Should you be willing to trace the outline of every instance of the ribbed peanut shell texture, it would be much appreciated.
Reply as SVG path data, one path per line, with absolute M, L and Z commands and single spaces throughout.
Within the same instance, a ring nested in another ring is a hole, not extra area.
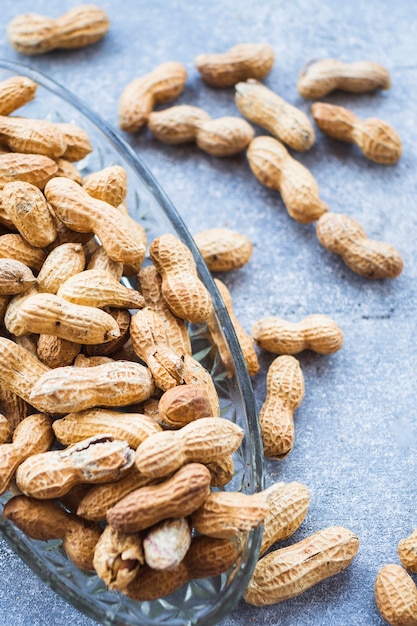
M 214 87 L 227 87 L 235 85 L 239 81 L 245 80 L 249 78 L 262 79 L 269 73 L 272 68 L 275 56 L 273 48 L 270 45 L 261 43 L 241 43 L 222 53 L 214 53 L 210 54 L 206 53 L 198 55 L 195 59 L 195 64 L 202 77 L 203 81 L 207 84 Z
M 346 63 L 336 59 L 322 59 L 309 63 L 301 70 L 297 86 L 300 95 L 305 98 L 314 99 L 324 97 L 336 89 L 354 93 L 372 92 L 378 89 L 389 89 L 391 85 L 391 79 L 388 70 L 380 64 L 370 61 L 362 61 L 350 63 Z
M 31 79 L 25 76 L 15 75 L 0 82 L 0 115 L 8 115 L 34 99 L 38 85 Z
M 243 234 L 227 228 L 213 228 L 194 234 L 194 240 L 210 271 L 217 272 L 228 271 L 241 268 L 248 263 L 252 255 L 253 249 L 253 245 L 249 238 Z
M 289 355 L 282 355 L 273 361 L 268 370 L 266 385 L 266 397 L 259 414 L 259 420 L 265 456 L 274 459 L 282 459 L 290 453 L 294 444 L 294 426 L 293 413 L 300 405 L 304 396 L 304 377 L 298 360 Z
M 156 139 L 164 143 L 170 145 L 180 144 L 195 141 L 200 123 L 211 120 L 210 115 L 203 109 L 199 107 L 188 105 L 177 105 L 158 111 L 154 111 L 149 114 L 148 123 L 148 127 Z
M 41 377 L 33 387 L 30 396 L 30 403 L 36 406 L 43 406 L 46 413 L 66 413 L 79 411 L 100 406 L 110 407 L 121 406 L 142 402 L 151 396 L 154 390 L 154 384 L 149 369 L 138 363 L 126 361 L 111 362 L 87 368 L 74 367 L 70 366 L 57 368 L 49 371 Z
M 340 256 L 346 265 L 353 271 L 362 276 L 373 279 L 395 278 L 400 275 L 403 269 L 403 260 L 399 251 L 393 246 L 387 243 L 369 239 L 362 225 L 355 219 L 348 215 L 332 213 L 328 212 L 317 221 L 316 232 L 320 243 L 328 250 Z
M 290 216 L 300 223 L 310 223 L 316 220 L 328 210 L 327 206 L 320 198 L 318 184 L 308 169 L 299 162 L 292 158 L 282 143 L 272 137 L 264 136 L 257 136 L 250 144 L 247 151 L 247 156 L 250 168 L 257 179 L 263 184 L 280 192 L 284 204 Z
M 251 580 L 244 595 L 244 599 L 250 604 L 261 606 L 273 604 L 296 597 L 318 583 L 344 570 L 352 561 L 359 549 L 359 540 L 353 532 L 346 528 L 335 526 L 319 531 L 299 542 L 268 554 L 258 561 Z
M 58 289 L 57 295 L 73 303 L 97 308 L 112 307 L 137 309 L 143 307 L 145 303 L 141 294 L 135 289 L 126 287 L 123 285 L 108 272 L 98 269 L 89 269 L 78 273 L 68 278 Z
M 81 243 L 63 243 L 52 250 L 48 255 L 43 264 L 37 277 L 37 284 L 39 292 L 46 292 L 56 294 L 60 286 L 73 275 L 83 271 L 85 266 L 85 254 Z
M 16 153 L 34 154 L 41 155 L 55 159 L 64 155 L 66 148 L 66 143 L 64 135 L 54 123 L 46 120 L 32 119 L 21 117 L 0 116 L 0 143 Z
M 251 79 L 246 82 L 240 82 L 235 85 L 235 101 L 238 108 L 245 117 L 263 128 L 292 149 L 300 151 L 307 151 L 312 147 L 315 141 L 315 135 L 313 127 L 305 113 L 296 107 L 290 104 L 270 89 L 257 81 Z
M 207 395 L 203 390 L 191 385 L 179 385 L 164 392 L 158 402 L 158 421 L 166 427 L 173 428 L 180 428 L 193 421 L 205 417 L 211 417 L 211 407 L 209 399 Z
M 203 417 L 186 425 L 179 430 L 167 431 L 155 434 L 143 441 L 139 446 L 136 453 L 136 466 L 140 473 L 154 479 L 169 475 L 185 464 L 190 462 L 205 463 L 215 460 L 236 451 L 243 439 L 244 433 L 241 427 L 228 420 L 217 417 Z
M 211 477 L 209 471 L 204 465 L 196 463 L 188 463 L 165 481 L 154 486 L 146 486 L 136 490 L 126 496 L 107 512 L 107 521 L 118 530 L 125 532 L 136 532 L 147 528 L 165 519 L 183 517 L 188 516 L 202 504 L 209 494 Z
M 412 578 L 403 567 L 397 564 L 388 564 L 379 569 L 377 574 L 374 589 L 376 604 L 381 616 L 386 622 L 392 626 L 415 626 L 417 623 L 417 588 Z
M 204 285 L 198 277 L 195 261 L 188 247 L 174 235 L 166 234 L 157 238 L 152 242 L 149 252 L 152 260 L 162 278 L 162 294 L 172 312 L 180 318 L 195 323 L 206 321 L 210 315 L 213 307 L 210 294 Z
M 43 374 L 47 373 L 49 369 L 27 350 L 8 339 L 0 336 L 0 364 L 2 375 L 1 387 L 12 392 L 36 408 L 38 408 L 36 403 L 33 404 L 29 399 L 33 387 Z
M 17 260 L 4 258 L 0 258 L 0 295 L 3 296 L 16 295 L 27 291 L 34 284 L 36 280 L 30 268 Z
M 398 546 L 398 555 L 403 566 L 410 572 L 417 573 L 417 529 L 415 529 L 409 536 L 399 541 Z
M 43 265 L 46 259 L 46 252 L 29 244 L 20 234 L 14 233 L 8 233 L 0 236 L 0 258 L 9 258 L 18 260 L 32 269 L 39 272 Z M 38 273 L 37 284 L 39 279 L 39 275 Z
M 46 365 L 51 368 L 61 367 L 71 365 L 80 352 L 82 345 L 51 335 L 40 334 L 36 346 L 36 356 Z M 27 338 L 29 336 L 21 336 L 20 340 Z
M 82 184 L 83 188 L 94 198 L 102 200 L 117 208 L 125 199 L 127 194 L 127 175 L 126 171 L 122 166 L 114 166 L 110 166 L 99 171 L 91 173 L 84 178 Z
M 48 181 L 57 173 L 58 166 L 56 161 L 47 156 L 36 154 L 28 154 L 17 152 L 12 153 L 0 154 L 0 188 L 3 188 L 6 183 L 16 181 L 25 181 L 43 189 Z
M 0 444 L 9 443 L 11 439 L 12 432 L 12 428 L 8 420 L 4 415 L 0 413 Z

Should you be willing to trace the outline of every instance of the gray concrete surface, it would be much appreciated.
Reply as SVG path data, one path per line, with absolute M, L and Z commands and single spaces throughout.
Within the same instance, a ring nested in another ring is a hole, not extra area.
M 415 245 L 417 233 L 416 194 L 417 138 L 416 125 L 417 31 L 416 4 L 411 0 L 354 0 L 350 2 L 287 0 L 260 3 L 253 0 L 135 1 L 100 0 L 111 19 L 111 33 L 99 44 L 79 51 L 54 53 L 27 59 L 13 51 L 5 40 L 6 25 L 16 14 L 32 11 L 55 16 L 79 3 L 69 0 L 53 3 L 42 0 L 3 0 L 1 4 L 0 57 L 27 63 L 67 86 L 117 129 L 117 100 L 126 83 L 169 59 L 184 62 L 190 74 L 180 102 L 204 106 L 213 116 L 236 113 L 232 90 L 215 91 L 202 84 L 192 59 L 202 51 L 222 51 L 239 42 L 266 41 L 274 47 L 277 61 L 265 83 L 308 114 L 310 104 L 299 97 L 296 90 L 297 73 L 311 58 L 332 57 L 348 60 L 373 59 L 388 67 L 394 80 L 391 91 L 356 97 L 338 93 L 327 101 L 346 105 L 363 117 L 379 116 L 394 125 L 403 140 L 403 155 L 397 166 L 385 167 L 368 162 L 355 147 L 324 138 L 318 131 L 314 149 L 296 157 L 311 169 L 319 184 L 322 197 L 334 211 L 348 213 L 361 221 L 371 238 L 388 241 L 403 253 L 404 270 L 399 279 L 373 282 L 353 274 L 339 259 L 319 246 L 313 225 L 303 226 L 290 219 L 277 193 L 264 188 L 252 177 L 244 155 L 227 159 L 211 158 L 192 146 L 168 147 L 157 143 L 148 132 L 125 137 L 150 168 L 193 232 L 221 224 L 248 234 L 255 246 L 250 265 L 224 277 L 232 292 L 236 314 L 247 329 L 263 314 L 279 315 L 295 322 L 310 313 L 326 313 L 333 317 L 345 332 L 344 349 L 329 357 L 306 352 L 299 356 L 306 380 L 306 397 L 296 416 L 296 443 L 293 451 L 283 462 L 266 462 L 266 483 L 279 480 L 304 482 L 310 487 L 312 498 L 309 514 L 293 540 L 330 525 L 346 525 L 357 533 L 362 544 L 357 558 L 344 573 L 320 584 L 295 600 L 262 609 L 241 604 L 221 625 L 377 626 L 383 623 L 374 604 L 373 587 L 377 570 L 386 563 L 397 562 L 396 543 L 417 527 L 416 496 L 417 443 L 416 408 L 416 275 Z M 93 621 L 80 614 L 35 577 L 0 538 L 0 624 L 18 626 L 92 626 Z M 253 381 L 258 407 L 264 401 L 266 369 L 274 357 L 260 352 L 262 369 Z

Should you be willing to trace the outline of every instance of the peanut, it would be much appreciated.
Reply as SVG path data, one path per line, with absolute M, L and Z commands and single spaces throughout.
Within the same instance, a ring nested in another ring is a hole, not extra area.
M 36 540 L 63 539 L 63 547 L 68 557 L 79 568 L 86 571 L 93 570 L 93 561 L 94 551 L 101 534 L 101 530 L 98 526 L 67 512 L 54 502 L 43 501 L 21 495 L 12 498 L 5 505 L 3 514 L 5 518 L 10 520 L 28 536 Z
M 271 71 L 273 65 L 275 56 L 272 47 L 267 44 L 242 43 L 235 46 L 223 53 L 206 54 L 206 53 L 198 55 L 195 59 L 195 64 L 202 77 L 203 81 L 210 86 L 219 87 L 226 87 L 235 85 L 237 82 L 251 78 L 262 79 Z
M 93 562 L 94 568 L 98 575 L 106 584 L 109 589 L 123 589 L 134 579 L 139 569 L 144 563 L 144 553 L 142 545 L 142 539 L 139 533 L 123 533 L 118 531 L 110 526 L 107 526 L 104 530 L 99 539 L 95 549 Z
M 11 431 L 13 433 L 19 423 L 33 411 L 32 407 L 16 394 L 8 389 L 7 386 L 0 386 L 0 411 L 7 419 L 10 425 Z
M 377 607 L 381 616 L 386 622 L 392 626 L 415 626 L 417 623 L 417 588 L 411 576 L 400 565 L 394 564 L 389 564 L 382 567 L 377 573 L 374 590 Z
M 194 141 L 199 148 L 211 155 L 219 157 L 223 157 L 235 155 L 245 149 L 254 136 L 254 130 L 246 121 L 236 117 L 229 116 L 213 119 L 200 108 L 187 105 L 180 105 L 164 110 L 150 113 L 148 120 L 148 127 L 156 138 L 160 141 L 167 144 L 177 144 Z
M 119 282 L 123 276 L 124 268 L 123 263 L 115 261 L 110 258 L 104 248 L 99 247 L 91 256 L 87 266 L 87 270 L 97 270 L 104 271 L 112 275 L 113 278 Z
M 308 169 L 290 156 L 284 145 L 272 137 L 258 136 L 250 143 L 247 153 L 249 165 L 256 178 L 263 184 L 280 192 L 284 204 L 290 216 L 300 223 L 310 223 L 316 220 L 328 210 L 327 205 L 320 199 L 318 186 L 316 181 Z
M 81 353 L 76 356 L 73 365 L 76 367 L 80 367 L 85 368 L 92 367 L 109 363 L 113 363 L 115 361 L 110 357 L 104 356 L 98 355 L 100 356 L 94 356 L 88 357 Z
M 65 159 L 70 162 L 81 160 L 93 150 L 88 133 L 77 125 L 70 123 L 55 123 L 56 130 L 63 135 L 66 146 L 65 150 L 62 156 Z
M 63 445 L 71 445 L 96 434 L 109 433 L 116 439 L 126 441 L 132 449 L 136 449 L 146 438 L 161 431 L 160 427 L 152 420 L 144 415 L 133 413 L 125 413 L 102 409 L 92 409 L 79 412 L 71 413 L 60 419 L 54 421 L 53 428 L 56 437 Z
M 58 290 L 57 295 L 75 304 L 86 306 L 101 308 L 109 306 L 120 308 L 131 308 L 135 309 L 142 308 L 145 303 L 141 294 L 136 289 L 128 288 L 123 285 L 108 272 L 97 269 L 89 269 L 72 276 L 62 283 Z
M 316 584 L 344 570 L 352 561 L 358 551 L 359 541 L 351 530 L 336 526 L 321 530 L 301 541 L 285 548 L 276 550 L 268 554 L 259 560 L 256 566 L 251 580 L 244 595 L 246 602 L 258 606 L 273 604 L 298 596 Z
M 45 195 L 47 200 L 51 205 L 58 218 L 69 228 L 78 232 L 94 232 L 97 236 L 111 259 L 125 263 L 141 263 L 145 255 L 145 247 L 142 241 L 138 241 L 131 229 L 129 219 L 105 201 L 92 198 L 82 187 L 70 179 L 56 177 L 49 181 L 45 188 Z
M 56 295 L 61 284 L 73 275 L 83 271 L 85 266 L 85 257 L 82 245 L 79 243 L 63 243 L 55 248 L 49 253 L 44 262 L 37 277 L 37 285 L 39 292 L 47 292 Z
M 209 494 L 211 477 L 208 469 L 203 465 L 196 463 L 189 463 L 181 468 L 169 478 L 155 486 L 145 486 L 132 492 L 120 500 L 116 505 L 109 509 L 106 516 L 108 523 L 122 532 L 136 532 L 147 528 L 165 519 L 184 517 L 188 516 L 202 504 Z
M 129 338 L 129 333 L 131 317 L 129 311 L 122 309 L 116 309 L 108 308 L 107 311 L 115 320 L 118 325 L 120 333 L 119 337 L 106 343 L 84 346 L 84 351 L 87 356 L 93 357 L 113 355 L 117 351 L 123 348 Z
M 19 15 L 12 20 L 8 26 L 7 35 L 10 45 L 22 54 L 31 55 L 42 54 L 57 49 L 74 49 L 90 45 L 102 39 L 109 30 L 109 20 L 103 9 L 97 6 L 84 4 L 77 6 L 57 18 L 51 18 L 34 13 Z
M 233 538 L 241 532 L 253 530 L 263 523 L 268 511 L 263 493 L 248 495 L 238 492 L 216 492 L 210 494 L 201 506 L 191 515 L 191 525 L 199 532 L 204 535 L 219 538 Z
M 18 117 L 0 116 L 0 143 L 16 153 L 35 154 L 41 155 L 55 159 L 65 154 L 66 144 L 64 136 L 54 123 L 46 120 L 30 119 L 22 117 Z
M 4 415 L 0 413 L 0 444 L 2 444 L 9 443 L 11 438 L 12 433 L 12 429 L 10 424 L 8 420 Z
M 14 295 L 26 292 L 36 281 L 35 277 L 29 267 L 17 260 L 4 258 L 0 258 L 0 295 L 3 296 Z
M 211 462 L 206 463 L 206 467 L 209 469 L 211 476 L 211 483 L 212 487 L 223 487 L 231 481 L 234 476 L 234 463 L 232 455 L 229 454 L 222 457 Z
M 12 443 L 5 443 L 0 446 L 0 494 L 4 493 L 8 488 L 11 481 L 18 467 L 27 459 L 33 455 L 45 452 L 50 449 L 54 441 L 51 419 L 45 415 L 40 413 L 36 413 L 27 417 L 20 422 L 13 433 Z
M 235 85 L 235 101 L 239 110 L 246 118 L 262 127 L 283 143 L 295 150 L 306 151 L 312 147 L 315 141 L 315 135 L 314 130 L 308 118 L 301 110 L 287 102 L 277 94 L 256 80 L 251 79 L 245 82 L 240 82 Z
M 58 170 L 57 168 L 56 176 L 62 177 L 69 178 L 73 180 L 78 184 L 82 184 L 82 175 L 76 166 L 71 162 L 63 158 L 59 158 L 57 161 Z
M 34 185 L 21 181 L 17 181 L 6 184 L 3 189 L 2 198 L 2 206 L 23 238 L 31 245 L 35 247 L 43 248 L 54 242 L 57 236 L 54 220 L 49 209 L 43 193 Z
M 13 320 L 5 318 L 5 324 L 9 331 L 18 336 L 32 332 L 42 334 L 52 335 L 81 344 L 96 344 L 105 342 L 120 336 L 119 328 L 115 320 L 107 313 L 95 307 L 75 304 L 54 294 L 44 293 L 28 296 L 18 307 Z
M 98 171 L 94 172 L 86 176 L 81 183 L 83 187 L 91 197 L 104 201 L 117 208 L 125 199 L 127 194 L 127 177 L 126 170 L 120 166 L 111 166 Z
M 362 225 L 355 219 L 347 215 L 328 212 L 318 220 L 316 230 L 319 241 L 326 249 L 340 256 L 346 265 L 353 271 L 359 275 L 374 279 L 395 278 L 402 272 L 403 262 L 400 252 L 387 243 L 369 239 Z
M 212 416 L 220 416 L 220 406 L 218 394 L 212 378 L 209 372 L 195 359 L 185 354 L 184 359 L 184 384 L 191 385 L 200 389 L 207 394 L 210 403 Z
M 47 413 L 62 413 L 75 412 L 99 406 L 111 407 L 118 406 L 124 406 L 145 400 L 153 394 L 154 384 L 149 369 L 137 363 L 126 361 L 112 362 L 87 368 L 74 367 L 70 366 L 57 368 L 49 371 L 38 379 L 30 394 L 30 403 L 37 407 L 42 405 Z M 73 394 L 76 388 L 77 393 Z
M 210 271 L 215 272 L 220 272 L 233 270 L 241 268 L 248 263 L 252 255 L 253 249 L 253 245 L 247 236 L 227 228 L 212 228 L 195 234 L 194 239 L 197 246 Z
M 401 540 L 398 544 L 398 555 L 403 566 L 408 570 L 414 573 L 417 573 L 417 529 L 415 529 L 409 536 Z
M 7 338 L 0 337 L 0 363 L 2 375 L 1 385 L 2 389 L 6 389 L 14 393 L 27 402 L 37 408 L 36 403 L 34 405 L 29 399 L 33 386 L 44 373 L 50 370 L 28 351 Z M 6 412 L 2 409 L 2 413 Z
M 256 342 L 264 349 L 276 354 L 284 354 L 293 355 L 307 349 L 320 354 L 331 354 L 341 349 L 343 342 L 343 332 L 332 318 L 323 314 L 312 314 L 295 323 L 290 322 L 282 318 L 270 316 L 257 320 L 252 327 L 252 335 Z
M 36 154 L 27 154 L 16 152 L 12 153 L 0 154 L 0 188 L 4 187 L 6 183 L 16 181 L 22 181 L 30 183 L 42 189 L 43 189 L 48 181 L 56 174 L 58 167 L 57 162 L 47 156 Z
M 16 475 L 16 484 L 23 494 L 40 499 L 46 499 L 57 498 L 66 493 L 75 485 L 82 483 L 101 483 L 117 479 L 132 466 L 134 459 L 134 453 L 125 441 L 116 440 L 109 434 L 91 436 L 63 450 L 54 450 L 32 455 L 19 465 Z
M 374 62 L 366 61 L 347 63 L 334 59 L 322 59 L 306 65 L 301 71 L 297 87 L 301 96 L 311 99 L 320 98 L 325 96 L 337 89 L 349 92 L 358 93 L 370 92 L 379 89 L 389 89 L 391 85 L 390 75 L 386 68 Z
M 216 539 L 208 537 L 194 537 L 184 560 L 173 570 L 154 570 L 146 565 L 140 569 L 136 577 L 122 592 L 129 597 L 141 601 L 151 601 L 165 596 L 180 588 L 188 581 L 215 576 L 223 573 L 230 569 L 236 562 L 239 556 L 240 544 L 234 540 Z
M 308 489 L 305 485 L 295 482 L 287 483 L 279 482 L 273 484 L 262 492 L 266 500 L 268 508 L 268 512 L 264 520 L 264 526 L 260 551 L 260 555 L 263 555 L 274 543 L 288 538 L 296 531 L 303 521 L 307 514 L 310 502 L 310 493 Z
M 402 152 L 402 146 L 400 138 L 393 128 L 384 121 L 377 118 L 369 118 L 365 120 L 361 120 L 354 114 L 344 107 L 322 103 L 315 103 L 312 107 L 312 115 L 319 129 L 332 138 L 357 145 L 365 157 L 377 163 L 387 165 L 394 164 L 400 159 Z
M 46 365 L 51 368 L 61 367 L 71 365 L 81 350 L 81 345 L 52 335 L 41 334 L 38 339 L 37 344 L 36 356 Z M 26 336 L 24 336 L 16 339 L 22 339 Z
M 193 421 L 205 417 L 211 417 L 212 410 L 208 396 L 203 390 L 187 384 L 173 387 L 163 393 L 158 403 L 158 422 L 165 427 L 174 428 L 180 428 Z
M 46 252 L 30 245 L 20 234 L 13 233 L 9 233 L 0 236 L 0 258 L 8 258 L 17 260 L 23 263 L 32 269 L 39 272 L 46 258 Z
M 4 116 L 8 115 L 29 102 L 34 99 L 38 86 L 33 80 L 25 76 L 11 76 L 11 77 L 1 81 L 0 84 L 0 115 Z
M 9 305 L 10 297 L 8 296 L 3 295 L 2 297 L 0 294 L 0 323 L 3 323 L 8 306 Z
M 187 77 L 186 68 L 179 62 L 167 62 L 159 66 L 147 75 L 137 78 L 127 85 L 120 96 L 118 109 L 119 115 L 119 127 L 126 132 L 136 132 L 146 123 L 149 115 L 156 105 L 168 102 L 180 95 L 184 88 Z
M 186 245 L 179 240 L 175 235 L 165 234 L 153 240 L 149 250 L 150 256 L 162 278 L 162 294 L 172 312 L 181 319 L 196 323 L 205 321 L 209 318 L 213 307 L 210 294 L 198 276 L 195 262 L 191 252 Z
M 276 459 L 282 459 L 290 453 L 294 444 L 294 428 L 293 413 L 300 405 L 304 396 L 304 377 L 298 361 L 293 356 L 285 355 L 276 358 L 269 367 L 266 382 L 267 388 L 265 401 L 261 408 L 259 419 L 265 457 Z
M 170 519 L 162 521 L 149 531 L 143 541 L 143 546 L 145 561 L 150 568 L 157 570 L 170 570 L 179 566 L 179 565 L 184 558 L 190 546 L 192 537 L 190 525 L 186 518 L 182 517 L 177 519 Z
M 228 420 L 217 417 L 205 417 L 189 423 L 179 430 L 174 430 L 157 433 L 144 440 L 137 448 L 135 462 L 140 473 L 153 479 L 167 476 L 185 464 L 190 462 L 199 463 L 210 462 L 236 451 L 242 441 L 244 433 L 239 426 Z

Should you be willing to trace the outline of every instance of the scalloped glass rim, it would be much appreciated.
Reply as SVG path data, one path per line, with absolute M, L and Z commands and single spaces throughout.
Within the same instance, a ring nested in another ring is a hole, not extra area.
M 243 356 L 227 311 L 211 275 L 182 219 L 151 173 L 126 142 L 117 135 L 111 127 L 71 92 L 39 71 L 22 64 L 0 59 L 0 69 L 14 74 L 25 75 L 71 106 L 85 117 L 129 166 L 146 187 L 164 213 L 178 237 L 191 249 L 201 278 L 212 295 L 218 323 L 232 356 L 235 370 L 236 387 L 241 397 L 242 418 L 245 423 L 245 462 L 250 468 L 251 482 L 245 483 L 245 491 L 251 493 L 263 489 L 263 455 L 255 402 L 252 387 Z M 64 577 L 59 577 L 31 547 L 30 542 L 17 528 L 1 517 L 0 522 L 0 531 L 14 550 L 29 566 L 38 575 L 59 594 L 81 611 L 104 624 L 127 624 L 117 616 L 117 602 L 111 612 L 90 597 L 81 597 Z M 249 534 L 243 553 L 241 563 L 230 578 L 228 586 L 222 589 L 219 583 L 216 602 L 207 605 L 207 610 L 201 609 L 201 604 L 195 619 L 168 612 L 169 624 L 209 626 L 216 623 L 232 610 L 244 593 L 257 560 L 261 538 L 261 530 L 257 529 Z M 141 614 L 141 621 L 128 622 L 138 624 L 157 624 L 162 623 L 157 615 L 152 616 L 152 603 L 148 603 L 147 618 Z M 65 568 L 65 557 L 57 567 Z M 211 592 L 216 593 L 216 584 Z M 184 602 L 190 599 L 184 596 Z

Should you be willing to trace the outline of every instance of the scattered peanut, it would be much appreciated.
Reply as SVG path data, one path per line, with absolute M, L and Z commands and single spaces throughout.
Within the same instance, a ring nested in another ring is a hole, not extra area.
M 169 519 L 159 523 L 149 531 L 143 541 L 143 547 L 145 559 L 148 566 L 156 570 L 170 570 L 178 566 L 184 558 L 191 544 L 191 529 L 188 520 L 183 517 L 176 519 Z
M 247 236 L 227 228 L 214 228 L 194 234 L 194 238 L 195 242 L 210 271 L 215 272 L 220 272 L 233 270 L 241 268 L 248 263 L 252 255 L 253 249 L 253 244 Z
M 417 588 L 411 576 L 399 564 L 389 564 L 382 567 L 377 574 L 374 588 L 376 604 L 381 616 L 386 622 L 392 626 L 415 626 L 417 623 Z
M 319 102 L 312 105 L 312 115 L 318 127 L 327 135 L 338 140 L 353 143 L 358 146 L 364 155 L 369 159 L 377 163 L 387 165 L 396 163 L 400 159 L 402 152 L 402 146 L 400 138 L 393 128 L 386 122 L 377 118 L 369 118 L 361 121 L 355 114 L 343 107 Z
M 246 602 L 258 606 L 263 606 L 280 602 L 297 596 L 321 581 L 341 572 L 350 564 L 358 552 L 359 542 L 354 533 L 348 529 L 335 526 L 317 532 L 303 540 L 285 548 L 279 549 L 266 555 L 258 561 L 251 580 L 244 595 Z
M 398 555 L 403 566 L 408 570 L 414 573 L 417 573 L 417 529 L 415 529 L 409 536 L 401 540 L 398 544 Z
M 321 98 L 338 89 L 348 92 L 359 93 L 370 92 L 379 89 L 389 89 L 391 85 L 391 79 L 388 70 L 376 62 L 366 61 L 347 63 L 334 59 L 323 59 L 309 63 L 301 70 L 297 87 L 301 97 L 312 99 Z
M 185 85 L 187 74 L 185 67 L 181 63 L 175 62 L 167 62 L 157 67 L 150 73 L 134 80 L 126 86 L 121 95 L 119 101 L 119 125 L 121 129 L 127 132 L 136 132 L 146 123 L 149 115 L 154 107 L 158 104 L 162 104 L 171 101 L 181 94 Z
M 258 136 L 250 143 L 247 153 L 248 162 L 253 173 L 261 183 L 280 192 L 284 203 L 290 216 L 300 223 L 309 223 L 315 221 L 328 210 L 327 205 L 320 199 L 318 186 L 316 181 L 308 169 L 303 165 L 291 157 L 285 147 L 277 140 L 272 137 Z
M 361 224 L 357 220 L 347 215 L 328 212 L 318 220 L 316 230 L 319 241 L 326 249 L 340 256 L 347 266 L 353 271 L 359 275 L 374 279 L 394 278 L 401 274 L 403 267 L 403 261 L 400 252 L 389 244 L 369 239 Z
M 240 82 L 235 85 L 235 101 L 238 108 L 245 117 L 268 131 L 282 142 L 295 150 L 305 151 L 311 148 L 315 140 L 314 130 L 308 118 L 301 110 L 287 102 L 277 94 L 257 81 L 251 79 L 245 82 Z
M 8 27 L 7 34 L 10 45 L 22 54 L 31 55 L 43 54 L 55 49 L 73 49 L 90 45 L 102 39 L 109 30 L 109 20 L 103 9 L 95 5 L 86 4 L 77 6 L 55 19 L 32 13 L 19 15 L 11 21 Z
M 205 83 L 211 86 L 218 87 L 226 87 L 235 85 L 239 81 L 245 80 L 249 78 L 262 79 L 271 71 L 273 65 L 275 56 L 272 47 L 267 44 L 242 43 L 235 46 L 223 53 L 205 54 L 198 55 L 195 59 L 195 64 Z

